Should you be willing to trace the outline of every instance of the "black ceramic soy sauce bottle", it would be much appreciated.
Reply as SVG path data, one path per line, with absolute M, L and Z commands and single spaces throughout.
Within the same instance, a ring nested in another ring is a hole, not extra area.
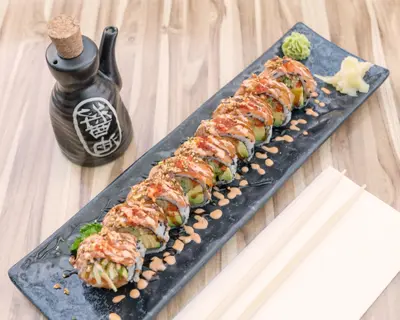
M 104 29 L 99 50 L 94 42 L 87 37 L 81 35 L 79 25 L 77 21 L 68 16 L 61 15 L 51 20 L 48 25 L 50 37 L 52 41 L 46 52 L 46 58 L 50 71 L 57 81 L 52 92 L 50 102 L 50 114 L 52 126 L 58 143 L 65 156 L 73 162 L 83 166 L 95 166 L 107 163 L 115 159 L 125 152 L 132 139 L 133 133 L 131 121 L 119 94 L 122 84 L 115 57 L 115 45 L 118 32 L 118 28 L 110 26 Z

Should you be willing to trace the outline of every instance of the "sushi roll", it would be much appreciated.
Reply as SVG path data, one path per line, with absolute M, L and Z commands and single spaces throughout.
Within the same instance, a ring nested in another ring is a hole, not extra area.
M 251 159 L 254 153 L 255 139 L 254 133 L 249 120 L 241 115 L 235 115 L 226 114 L 217 116 L 210 120 L 203 120 L 197 130 L 194 136 L 201 136 L 206 137 L 210 135 L 222 137 L 231 141 L 235 146 L 237 155 L 241 160 L 245 160 L 247 161 Z
M 74 268 L 78 271 L 78 276 L 86 283 L 91 286 L 100 288 L 111 289 L 115 291 L 120 287 L 132 281 L 138 281 L 143 262 L 144 251 L 137 242 L 135 236 L 129 233 L 119 233 L 103 227 L 100 232 L 89 236 L 81 242 L 78 248 L 76 257 L 72 256 L 70 262 Z
M 169 228 L 166 216 L 163 210 L 156 204 L 150 201 L 130 201 L 129 205 L 126 203 L 120 204 L 112 208 L 106 215 L 103 220 L 103 225 L 108 228 L 120 232 L 128 232 L 133 234 L 144 247 L 146 249 L 146 253 L 154 253 L 164 250 L 169 238 Z
M 174 179 L 165 179 L 165 177 L 159 175 L 148 179 L 132 187 L 130 192 L 127 197 L 126 203 L 130 205 L 142 200 L 148 201 L 152 201 L 162 208 L 168 220 L 168 224 L 171 228 L 178 227 L 186 223 L 190 212 L 190 207 L 188 199 L 187 199 L 179 182 Z
M 294 97 L 291 91 L 287 87 L 286 85 L 271 78 L 254 75 L 250 78 L 245 80 L 235 95 L 253 94 L 258 95 L 263 99 L 265 99 L 272 107 L 274 123 L 273 124 L 276 128 L 285 125 L 290 121 L 291 117 L 292 105 Z
M 237 168 L 237 159 L 235 147 L 231 141 L 222 138 L 209 135 L 206 137 L 195 137 L 191 138 L 184 143 L 176 150 L 175 155 L 191 156 L 198 157 L 205 161 L 212 167 L 214 174 L 214 184 L 220 185 L 230 183 L 234 178 Z
M 265 65 L 265 69 L 262 75 L 269 76 L 285 84 L 290 89 L 294 96 L 293 107 L 300 109 L 307 105 L 312 93 L 316 90 L 317 85 L 309 69 L 303 64 L 297 61 L 287 57 L 281 58 L 276 56 L 275 58 L 268 60 Z
M 204 161 L 196 157 L 179 155 L 164 160 L 150 170 L 149 178 L 161 175 L 165 177 L 165 179 L 176 179 L 181 185 L 184 192 L 187 196 L 191 207 L 198 207 L 206 205 L 211 200 L 211 189 L 213 186 L 213 178 L 214 174 L 212 168 Z
M 256 145 L 262 145 L 269 142 L 272 135 L 273 118 L 272 107 L 266 100 L 256 95 L 249 94 L 244 96 L 238 95 L 230 98 L 224 99 L 214 112 L 213 117 L 225 114 L 234 114 L 239 113 L 249 119 L 251 123 L 256 140 Z

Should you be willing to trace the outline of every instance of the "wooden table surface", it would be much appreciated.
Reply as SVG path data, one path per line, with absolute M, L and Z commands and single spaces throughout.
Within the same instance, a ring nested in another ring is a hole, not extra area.
M 400 211 L 400 71 L 398 38 L 400 10 L 400 0 L 294 0 L 290 1 L 244 0 L 164 0 L 105 1 L 49 0 L 1 0 L 0 5 L 0 290 L 0 313 L 2 319 L 36 319 L 41 315 L 9 281 L 6 270 L 45 239 L 106 186 L 137 158 L 174 128 L 204 101 L 269 47 L 296 22 L 302 21 L 319 33 L 349 51 L 379 65 L 389 68 L 391 75 L 381 88 L 324 144 L 256 215 L 195 277 L 159 315 L 159 319 L 170 319 L 225 266 L 329 164 L 340 170 L 347 169 L 348 176 L 359 184 L 367 183 L 369 191 Z M 133 122 L 135 135 L 133 142 L 124 156 L 112 163 L 93 169 L 76 166 L 65 159 L 58 148 L 50 124 L 48 112 L 49 97 L 54 81 L 45 63 L 44 54 L 49 41 L 46 35 L 46 20 L 62 12 L 80 18 L 82 32 L 98 42 L 105 25 L 116 25 L 120 30 L 117 46 L 118 63 L 124 83 L 122 95 Z M 400 276 L 397 277 L 362 318 L 396 320 L 400 318 Z

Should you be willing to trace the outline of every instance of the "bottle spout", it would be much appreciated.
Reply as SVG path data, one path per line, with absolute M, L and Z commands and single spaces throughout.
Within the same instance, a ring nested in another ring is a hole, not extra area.
M 99 50 L 100 54 L 100 65 L 99 67 L 100 71 L 108 77 L 121 89 L 122 85 L 122 81 L 119 73 L 118 68 L 116 63 L 115 50 L 116 39 L 118 35 L 118 28 L 113 26 L 109 26 L 104 29 L 100 46 Z

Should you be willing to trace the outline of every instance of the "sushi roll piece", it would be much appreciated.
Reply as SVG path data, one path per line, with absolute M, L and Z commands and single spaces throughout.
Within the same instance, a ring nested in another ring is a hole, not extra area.
M 186 223 L 190 212 L 190 207 L 188 199 L 185 195 L 179 182 L 174 179 L 165 179 L 165 177 L 159 175 L 145 180 L 138 184 L 132 187 L 130 192 L 127 197 L 126 202 L 129 205 L 133 204 L 138 201 L 152 201 L 162 208 L 168 220 L 168 224 L 171 228 L 178 227 Z
M 234 144 L 230 141 L 222 138 L 209 135 L 206 137 L 192 137 L 184 143 L 176 150 L 175 155 L 178 156 L 180 155 L 198 157 L 207 162 L 212 167 L 214 174 L 214 184 L 221 185 L 229 183 L 233 181 L 237 168 L 237 157 Z
M 262 74 L 263 75 L 271 77 L 285 84 L 290 89 L 294 96 L 293 107 L 300 109 L 307 105 L 312 93 L 316 90 L 317 85 L 309 69 L 305 65 L 300 62 L 287 57 L 282 58 L 276 57 L 265 62 L 265 69 Z
M 292 105 L 294 97 L 291 91 L 287 87 L 286 85 L 269 77 L 253 75 L 251 78 L 245 80 L 235 95 L 253 94 L 258 95 L 263 99 L 265 99 L 272 107 L 273 117 L 274 121 L 273 126 L 278 127 L 285 125 L 290 121 L 291 117 Z
M 211 200 L 211 189 L 213 186 L 213 178 L 214 174 L 212 168 L 204 161 L 196 157 L 179 155 L 164 160 L 150 170 L 149 178 L 160 175 L 168 179 L 175 179 L 180 183 L 185 194 L 188 198 L 191 207 L 198 207 L 206 205 Z
M 165 213 L 157 204 L 150 201 L 130 201 L 129 205 L 125 203 L 117 205 L 110 210 L 103 219 L 103 225 L 108 228 L 120 232 L 128 232 L 133 234 L 144 247 L 146 249 L 146 253 L 155 253 L 164 250 L 169 238 L 169 228 L 167 219 Z
M 201 136 L 206 137 L 210 135 L 222 137 L 231 141 L 235 146 L 237 156 L 242 160 L 247 161 L 251 159 L 254 153 L 255 139 L 254 133 L 249 120 L 243 116 L 238 114 L 237 115 L 226 114 L 213 117 L 215 118 L 208 120 L 203 120 L 196 131 L 195 136 Z
M 239 113 L 250 120 L 256 140 L 256 145 L 262 145 L 269 142 L 272 135 L 273 119 L 272 106 L 264 99 L 256 95 L 251 94 L 243 96 L 239 95 L 222 100 L 221 103 L 213 113 L 213 117 L 225 114 L 235 114 Z
M 70 260 L 71 265 L 78 271 L 78 276 L 86 283 L 91 286 L 100 288 L 111 289 L 115 292 L 120 287 L 130 282 L 139 280 L 139 276 L 142 268 L 144 251 L 137 242 L 134 234 L 115 232 L 103 227 L 100 233 L 92 234 L 81 242 L 77 250 L 76 257 L 72 256 Z

